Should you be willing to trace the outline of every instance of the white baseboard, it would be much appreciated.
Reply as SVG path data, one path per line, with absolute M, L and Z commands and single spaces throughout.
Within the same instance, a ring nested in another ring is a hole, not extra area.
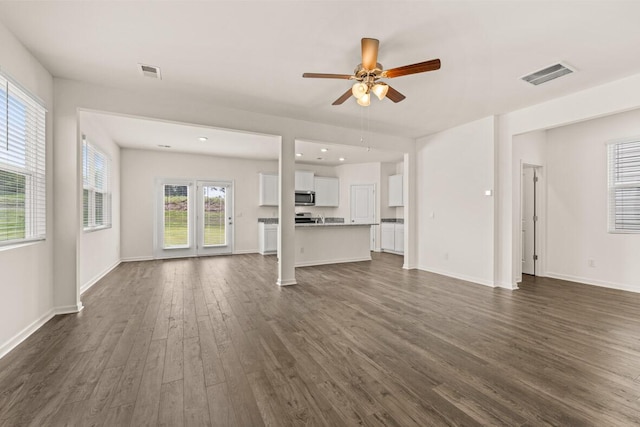
M 234 254 L 252 254 L 259 253 L 259 250 L 257 249 L 250 249 L 246 250 L 235 250 L 231 253 Z
M 117 260 L 117 261 L 107 268 L 101 273 L 97 275 L 86 283 L 87 284 L 82 285 L 80 289 L 80 293 L 81 295 L 109 273 L 114 269 L 122 262 L 121 260 Z
M 298 282 L 294 279 L 287 280 L 281 281 L 279 278 L 277 281 L 277 285 L 280 286 L 287 286 L 296 285 L 297 283 Z
M 76 305 L 72 305 L 56 307 L 53 310 L 54 315 L 71 314 L 77 313 L 83 310 L 84 306 L 81 302 Z
M 558 273 L 551 272 L 547 271 L 545 275 L 547 277 L 568 281 L 594 286 L 626 291 L 640 293 L 640 288 L 627 284 L 623 284 L 605 281 L 596 280 L 583 277 L 569 275 Z
M 122 257 L 121 262 L 127 262 L 146 261 L 150 261 L 155 259 L 153 257 L 145 256 L 141 256 L 139 257 L 133 257 L 123 258 Z
M 8 340 L 7 342 L 0 345 L 0 358 L 2 358 L 26 339 L 32 334 L 45 324 L 52 318 L 56 315 L 54 309 L 50 309 L 44 314 L 29 325 L 13 337 Z
M 442 270 L 427 267 L 418 265 L 418 269 L 429 272 L 453 278 L 462 280 L 476 284 L 479 284 L 485 286 L 491 287 L 495 287 L 494 282 L 470 276 L 463 275 Z
M 325 260 L 311 261 L 296 263 L 294 267 L 303 267 L 321 265 L 333 264 L 344 263 L 356 262 L 367 261 L 371 261 L 372 259 L 370 255 L 368 257 L 354 258 L 349 259 L 329 260 Z

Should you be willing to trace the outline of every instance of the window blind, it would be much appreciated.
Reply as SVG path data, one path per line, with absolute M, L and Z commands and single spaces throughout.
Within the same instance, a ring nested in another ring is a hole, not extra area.
M 46 234 L 46 189 L 45 156 L 46 110 L 35 98 L 0 73 L 0 244 L 7 244 L 27 240 L 45 239 Z
M 83 172 L 83 225 L 85 230 L 109 227 L 112 225 L 111 192 L 111 162 L 108 156 L 93 145 L 83 136 L 83 162 L 82 166 Z
M 608 148 L 609 168 L 609 232 L 617 232 L 640 233 L 640 140 L 611 143 Z

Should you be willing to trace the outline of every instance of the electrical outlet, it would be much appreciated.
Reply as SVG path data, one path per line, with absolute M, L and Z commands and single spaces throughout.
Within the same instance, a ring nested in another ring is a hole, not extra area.
M 592 268 L 595 268 L 595 261 L 593 259 L 589 259 L 588 262 L 588 266 Z
M 448 252 L 445 252 L 444 255 L 444 259 L 447 260 L 449 259 L 449 255 Z

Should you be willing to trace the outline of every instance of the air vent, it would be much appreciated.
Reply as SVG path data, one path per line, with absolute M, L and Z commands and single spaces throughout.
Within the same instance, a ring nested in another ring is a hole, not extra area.
M 138 64 L 140 71 L 141 72 L 143 76 L 151 78 L 160 79 L 161 79 L 161 75 L 160 68 L 155 66 L 140 64 Z
M 522 77 L 521 79 L 531 84 L 536 86 L 549 81 L 571 73 L 575 72 L 575 69 L 568 66 L 568 65 L 562 63 L 558 63 L 545 68 Z

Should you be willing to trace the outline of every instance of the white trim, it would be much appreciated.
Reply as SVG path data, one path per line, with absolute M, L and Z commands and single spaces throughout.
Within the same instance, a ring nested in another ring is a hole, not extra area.
M 370 255 L 367 257 L 362 257 L 346 259 L 338 259 L 318 260 L 303 262 L 296 262 L 294 267 L 303 267 L 312 266 L 333 264 L 344 263 L 358 262 L 365 261 L 372 261 Z
M 54 309 L 50 309 L 44 314 L 11 338 L 5 343 L 0 346 L 0 359 L 2 358 L 15 348 L 45 324 L 55 316 Z
M 55 307 L 52 312 L 56 315 L 69 314 L 73 314 L 78 313 L 83 310 L 84 306 L 80 301 L 77 305 L 71 305 L 67 306 Z
M 250 249 L 246 250 L 235 250 L 231 253 L 234 255 L 239 254 L 259 254 L 259 250 L 257 249 Z M 275 252 L 277 251 L 273 251 L 273 254 L 277 253 Z
M 57 315 L 66 314 L 72 314 L 80 312 L 84 307 L 81 302 L 76 305 L 65 306 L 52 308 L 15 335 L 6 342 L 0 346 L 0 359 L 5 356 L 44 325 L 50 320 Z
M 640 293 L 640 288 L 631 285 L 591 279 L 583 277 L 569 275 L 551 272 L 546 272 L 546 277 L 562 280 L 593 286 L 595 286 L 637 293 Z
M 294 279 L 287 280 L 283 281 L 280 279 L 278 279 L 276 283 L 279 286 L 287 286 L 296 285 L 297 283 L 298 282 Z
M 123 261 L 119 260 L 118 260 L 110 266 L 106 268 L 103 272 L 98 274 L 91 279 L 86 283 L 80 287 L 80 295 L 81 295 L 109 273 L 114 269 Z
M 387 253 L 397 255 L 404 256 L 404 253 L 402 252 L 397 251 L 388 249 L 381 249 L 379 252 Z
M 421 270 L 441 275 L 449 277 L 466 281 L 472 283 L 490 287 L 496 287 L 492 281 L 487 280 L 459 274 L 453 273 L 443 270 L 431 268 L 428 268 L 424 266 L 418 266 L 418 269 Z
M 122 257 L 121 262 L 128 262 L 147 261 L 151 261 L 155 259 L 154 257 L 148 256 L 139 256 L 137 257 L 131 257 L 123 258 Z

